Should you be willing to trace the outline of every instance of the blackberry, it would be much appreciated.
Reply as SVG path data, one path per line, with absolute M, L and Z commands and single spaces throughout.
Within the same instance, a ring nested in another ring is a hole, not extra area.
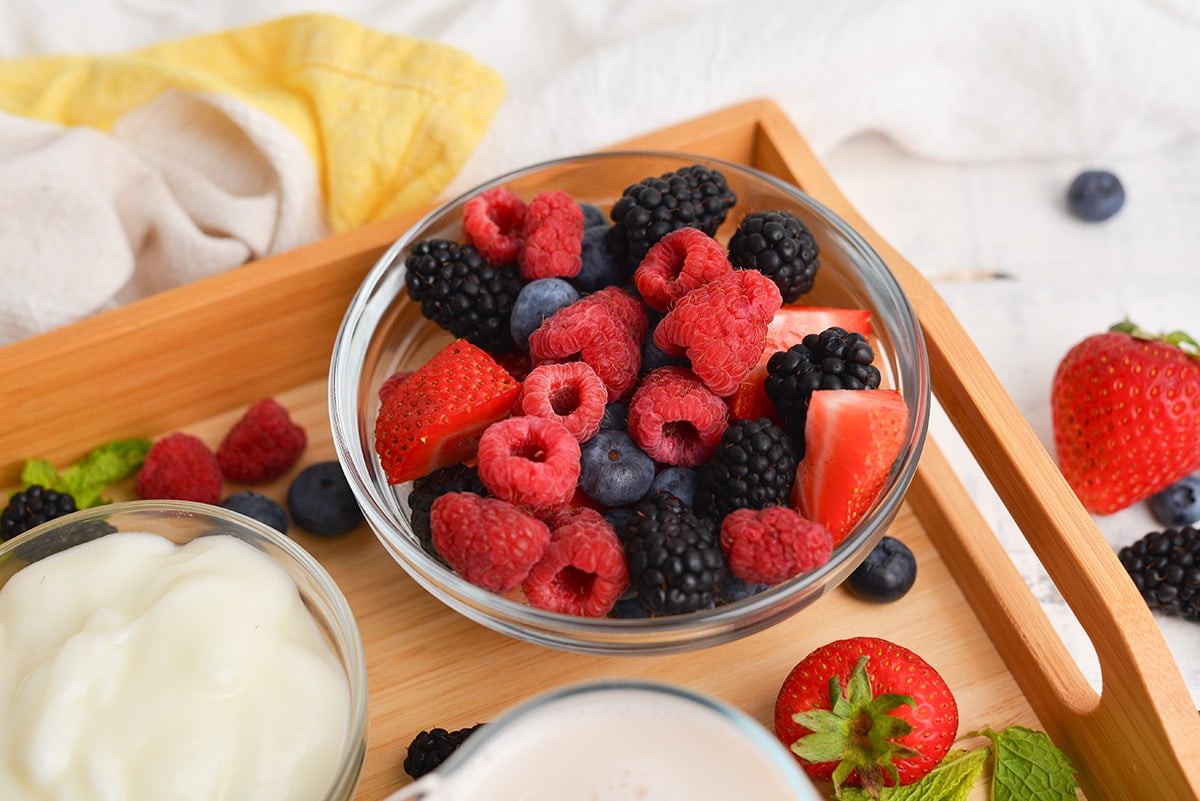
M 1187 526 L 1148 533 L 1131 545 L 1119 549 L 1118 557 L 1151 610 L 1167 616 L 1177 616 L 1193 622 L 1200 622 L 1200 530 L 1193 526 Z
M 426 475 L 414 480 L 408 502 L 411 512 L 411 524 L 423 550 L 440 562 L 445 563 L 443 559 L 433 546 L 430 522 L 430 510 L 435 500 L 442 495 L 451 492 L 465 491 L 487 496 L 487 491 L 475 467 L 460 463 L 437 469 Z
M 612 252 L 628 271 L 632 271 L 654 244 L 669 232 L 686 227 L 694 227 L 712 236 L 725 220 L 727 212 L 736 202 L 736 196 L 720 172 L 700 165 L 692 165 L 656 177 L 648 177 L 624 189 L 622 195 L 611 208 L 610 216 L 614 224 L 607 237 Z
M 719 543 L 719 534 L 711 522 L 697 515 L 676 496 L 660 491 L 652 494 L 633 507 L 633 516 L 628 520 L 622 538 L 629 568 L 630 584 L 652 615 L 670 615 L 690 612 L 714 606 L 728 570 Z
M 14 493 L 0 517 L 0 539 L 8 540 L 36 526 L 78 510 L 73 496 L 34 484 L 23 490 Z
M 510 329 L 512 307 L 525 282 L 515 267 L 490 265 L 474 246 L 440 239 L 429 239 L 417 243 L 405 261 L 407 289 L 411 298 L 419 303 L 423 315 L 451 333 L 495 354 L 512 352 L 515 346 Z
M 791 303 L 812 289 L 819 266 L 819 248 L 812 234 L 802 221 L 786 211 L 758 211 L 745 215 L 728 242 L 729 259 L 735 268 L 757 270 L 767 276 L 779 287 L 784 303 Z
M 813 392 L 819 389 L 873 389 L 879 387 L 882 375 L 873 364 L 874 353 L 866 338 L 856 332 L 849 332 L 839 327 L 831 327 L 818 334 L 809 334 L 799 343 L 772 355 L 768 361 L 764 388 L 797 449 L 797 458 L 804 456 L 804 431 L 808 404 Z
M 769 506 L 788 505 L 798 461 L 795 447 L 787 433 L 766 418 L 755 420 L 739 420 L 731 423 L 724 433 L 712 457 L 698 468 L 698 486 L 696 496 L 696 509 L 702 515 L 718 523 L 728 513 L 739 508 L 761 509 Z
M 404 772 L 414 779 L 418 779 L 436 769 L 457 750 L 468 737 L 485 724 L 480 723 L 466 728 L 450 731 L 439 727 L 419 732 L 409 744 L 403 764 Z

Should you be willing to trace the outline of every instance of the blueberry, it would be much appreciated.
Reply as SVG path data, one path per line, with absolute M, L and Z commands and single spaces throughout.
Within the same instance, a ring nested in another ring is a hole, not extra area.
M 1162 524 L 1169 527 L 1178 527 L 1187 526 L 1200 521 L 1200 473 L 1186 477 L 1151 496 L 1149 500 L 1150 509 L 1155 518 Z
M 846 583 L 849 589 L 861 599 L 883 603 L 888 603 L 899 599 L 909 591 L 915 582 L 917 565 L 914 555 L 904 543 L 890 536 L 884 536 L 861 564 L 851 573 Z
M 598 226 L 606 226 L 610 224 L 609 218 L 603 209 L 595 204 L 587 202 L 578 202 L 583 214 L 584 227 L 587 228 Z
M 607 506 L 618 506 L 630 503 L 641 498 L 648 490 L 655 476 L 655 463 L 645 452 L 641 450 L 626 432 L 615 430 L 603 430 L 581 445 L 580 473 L 579 484 L 584 493 L 595 502 Z
M 627 430 L 627 425 L 628 411 L 627 406 L 618 401 L 613 401 L 606 404 L 601 420 L 600 425 L 600 430 L 619 430 L 623 431 Z
M 698 475 L 696 470 L 689 468 L 677 466 L 668 466 L 659 471 L 654 478 L 649 491 L 662 490 L 674 495 L 690 507 L 694 505 L 694 500 L 697 487 Z
M 612 285 L 620 285 L 624 279 L 619 262 L 613 255 L 607 244 L 607 233 L 612 225 L 604 224 L 585 228 L 582 241 L 581 254 L 582 261 L 580 271 L 571 281 L 580 291 L 590 292 Z
M 1067 203 L 1069 211 L 1078 218 L 1090 221 L 1103 221 L 1115 215 L 1122 208 L 1125 198 L 1125 191 L 1120 181 L 1113 173 L 1103 170 L 1088 170 L 1079 174 L 1072 182 L 1067 193 Z
M 220 505 L 225 508 L 242 514 L 277 530 L 282 533 L 286 533 L 288 529 L 288 517 L 282 505 L 273 499 L 257 492 L 247 490 L 235 493 L 222 500 Z
M 336 537 L 351 531 L 363 521 L 362 513 L 338 461 L 324 461 L 310 465 L 297 474 L 287 491 L 287 507 L 292 519 L 297 525 L 313 534 L 325 537 Z
M 719 601 L 723 603 L 733 603 L 753 596 L 769 588 L 769 584 L 750 583 L 736 577 L 731 572 L 727 572 L 726 576 L 723 580 L 718 595 Z
M 654 343 L 653 327 L 642 340 L 640 372 L 644 374 L 660 367 L 671 366 L 689 367 L 689 362 L 685 356 L 670 356 Z
M 517 346 L 527 352 L 529 335 L 540 326 L 544 320 L 560 309 L 573 303 L 580 298 L 579 292 L 567 281 L 559 278 L 546 278 L 532 280 L 522 288 L 514 301 L 510 317 L 510 333 Z

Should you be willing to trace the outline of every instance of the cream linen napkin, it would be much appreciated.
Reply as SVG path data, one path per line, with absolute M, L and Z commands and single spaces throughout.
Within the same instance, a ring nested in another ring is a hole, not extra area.
M 53 57 L 0 62 L 0 242 L 1 344 L 77 320 L 96 311 L 340 231 L 428 203 L 449 181 L 484 131 L 504 92 L 500 77 L 465 54 L 448 46 L 380 33 L 334 15 L 302 15 L 159 45 L 126 55 Z

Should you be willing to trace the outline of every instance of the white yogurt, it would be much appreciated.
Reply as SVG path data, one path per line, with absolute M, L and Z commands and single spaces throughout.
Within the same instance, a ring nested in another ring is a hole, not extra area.
M 181 547 L 149 533 L 118 533 L 79 545 L 22 569 L 0 588 L 0 799 L 7 801 L 306 801 L 320 799 L 334 774 L 350 716 L 348 683 L 342 666 L 305 608 L 290 577 L 268 557 L 232 536 L 203 536 Z

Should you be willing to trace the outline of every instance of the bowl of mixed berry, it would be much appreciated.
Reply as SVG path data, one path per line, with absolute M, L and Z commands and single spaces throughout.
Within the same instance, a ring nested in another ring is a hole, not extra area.
M 929 421 L 929 380 L 925 346 L 916 316 L 888 267 L 858 233 L 800 189 L 749 167 L 705 157 L 668 152 L 606 152 L 550 161 L 500 176 L 435 209 L 399 238 L 370 271 L 344 315 L 328 379 L 334 446 L 367 521 L 390 555 L 427 591 L 472 620 L 529 642 L 596 653 L 669 652 L 705 647 L 748 635 L 793 615 L 845 580 L 886 533 L 914 473 Z

